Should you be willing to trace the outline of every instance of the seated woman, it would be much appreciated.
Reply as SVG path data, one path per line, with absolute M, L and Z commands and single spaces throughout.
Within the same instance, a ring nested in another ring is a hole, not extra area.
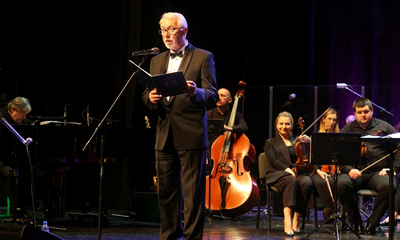
M 312 180 L 318 192 L 317 197 L 317 207 L 324 207 L 324 214 L 325 220 L 329 218 L 333 213 L 333 203 L 332 199 L 333 197 L 332 193 L 326 184 L 325 179 L 327 178 L 329 182 L 331 190 L 335 189 L 334 188 L 334 180 L 330 177 L 329 179 L 328 176 L 335 173 L 335 165 L 314 165 L 314 171 L 311 175 Z M 339 133 L 338 115 L 337 111 L 332 108 L 324 114 L 321 119 L 319 128 L 319 132 L 328 132 L 332 133 L 335 132 Z
M 290 135 L 293 128 L 294 123 L 292 115 L 287 112 L 282 112 L 276 117 L 275 126 L 276 136 L 266 141 L 264 149 L 267 158 L 270 163 L 266 173 L 266 182 L 269 186 L 273 186 L 283 193 L 284 230 L 286 235 L 291 236 L 300 232 L 299 225 L 299 220 L 301 216 L 305 211 L 306 204 L 309 201 L 313 186 L 311 178 L 306 173 L 296 173 L 292 170 L 295 166 L 297 159 L 293 141 L 296 139 Z M 305 142 L 309 142 L 310 138 L 304 135 L 298 138 L 299 141 Z M 292 214 L 294 210 L 294 216 L 292 221 Z

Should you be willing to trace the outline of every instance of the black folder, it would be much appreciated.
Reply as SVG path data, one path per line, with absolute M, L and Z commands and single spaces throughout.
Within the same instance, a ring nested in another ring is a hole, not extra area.
M 151 75 L 131 60 L 128 61 L 133 64 L 137 70 L 137 77 L 140 83 L 141 83 L 145 86 L 150 89 L 157 88 L 157 92 L 165 96 L 172 96 L 184 93 L 179 90 L 181 86 L 187 85 L 186 80 L 182 71 L 157 75 Z

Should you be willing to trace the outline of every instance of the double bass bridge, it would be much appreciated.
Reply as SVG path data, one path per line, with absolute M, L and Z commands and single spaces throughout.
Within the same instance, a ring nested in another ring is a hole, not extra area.
M 232 172 L 233 168 L 227 163 L 225 162 L 221 162 L 223 163 L 218 163 L 218 171 L 222 173 L 228 173 Z

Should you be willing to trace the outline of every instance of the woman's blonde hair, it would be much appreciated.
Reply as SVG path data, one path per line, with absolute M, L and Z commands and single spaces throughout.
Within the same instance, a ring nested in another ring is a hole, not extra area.
M 324 123 L 322 119 L 323 119 L 324 119 L 330 114 L 335 114 L 337 119 L 337 120 L 334 127 L 334 132 L 339 132 L 339 123 L 338 116 L 339 118 L 337 111 L 335 109 L 331 108 L 330 109 L 330 110 L 322 116 L 322 118 L 320 121 L 319 132 L 326 132 L 326 128 L 325 123 Z

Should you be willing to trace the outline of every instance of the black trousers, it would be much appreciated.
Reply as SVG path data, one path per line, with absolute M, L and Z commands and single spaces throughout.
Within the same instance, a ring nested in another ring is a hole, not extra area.
M 326 184 L 325 180 L 320 177 L 317 173 L 313 173 L 311 176 L 314 185 L 318 193 L 316 198 L 317 202 L 317 207 L 322 207 L 324 208 L 329 207 L 333 207 L 332 199 L 331 198 L 331 194 Z M 333 194 L 335 194 L 335 182 L 333 178 L 332 177 L 328 177 L 328 179 L 332 193 Z
M 6 189 L 6 193 L 10 201 L 11 205 L 11 210 L 13 211 L 15 207 L 15 200 L 14 187 L 13 180 L 14 182 L 13 173 L 10 167 L 9 166 L 5 166 L 1 164 L 0 169 L 0 180 L 4 182 Z
M 400 173 L 397 173 L 397 175 L 395 177 L 397 184 L 397 188 L 395 196 L 395 210 L 399 215 L 400 213 L 400 184 L 399 186 L 400 182 Z
M 160 239 L 202 239 L 205 219 L 205 199 L 206 177 L 206 149 L 183 150 L 174 140 L 174 144 L 166 148 L 162 151 L 156 151 L 157 172 L 159 192 L 159 204 L 161 225 L 160 232 Z
M 349 175 L 345 173 L 339 174 L 337 185 L 338 193 L 338 198 L 341 203 L 345 208 L 348 215 L 349 219 L 352 224 L 357 224 L 361 222 L 361 218 L 360 214 L 358 210 L 357 198 L 356 194 L 358 190 L 363 189 L 370 189 L 376 191 L 378 194 L 375 199 L 374 207 L 373 208 L 373 212 L 367 222 L 376 227 L 378 226 L 385 212 L 388 208 L 389 204 L 389 176 L 379 176 L 379 172 L 363 172 L 362 176 L 355 180 L 351 179 Z M 393 187 L 392 191 L 393 197 L 397 187 L 397 183 L 393 177 Z
M 283 207 L 289 207 L 294 206 L 294 211 L 299 213 L 304 214 L 305 208 L 310 198 L 312 192 L 313 186 L 310 176 L 306 175 L 297 175 L 296 178 L 291 175 L 285 175 L 272 184 L 271 185 L 277 188 L 282 193 L 283 199 Z

